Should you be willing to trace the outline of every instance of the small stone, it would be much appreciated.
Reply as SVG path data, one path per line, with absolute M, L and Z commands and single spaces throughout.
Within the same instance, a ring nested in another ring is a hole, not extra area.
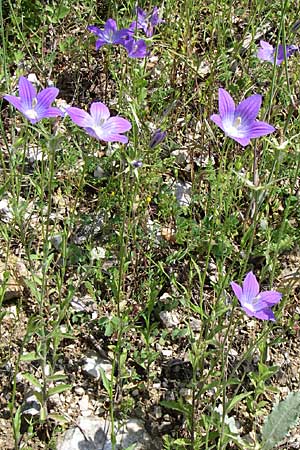
M 162 410 L 160 406 L 155 406 L 154 409 L 154 416 L 156 419 L 160 419 L 162 416 Z
M 110 439 L 112 426 L 110 421 L 105 419 L 92 416 L 87 417 L 80 416 L 78 420 L 78 426 L 67 430 L 62 437 L 58 439 L 57 450 L 93 450 L 97 449 L 112 450 L 113 447 Z M 134 445 L 134 449 L 147 450 L 158 450 L 162 446 L 153 446 L 153 441 L 145 429 L 142 421 L 134 418 L 124 423 L 114 422 L 116 442 L 115 450 L 121 450 Z
M 161 320 L 163 323 L 165 327 L 170 328 L 178 326 L 180 324 L 180 320 L 179 315 L 176 311 L 161 311 L 159 315 Z
M 81 386 L 77 386 L 74 388 L 74 392 L 78 395 L 80 396 L 84 395 L 85 391 Z
M 59 250 L 61 246 L 62 240 L 62 236 L 60 234 L 56 234 L 51 237 L 51 243 L 56 250 Z
M 101 166 L 99 164 L 94 171 L 94 174 L 93 174 L 95 178 L 100 179 L 104 177 L 105 177 L 105 172 Z
M 79 400 L 78 405 L 79 403 L 79 407 L 81 412 L 85 411 L 89 409 L 89 396 L 87 395 L 83 395 L 83 397 Z
M 86 362 L 82 369 L 94 378 L 99 379 L 100 377 L 100 369 L 101 369 L 105 372 L 106 376 L 110 379 L 111 377 L 112 369 L 112 365 L 109 361 L 102 358 L 97 354 L 94 352 L 90 352 L 88 357 L 87 355 L 86 358 Z
M 180 207 L 181 206 L 189 206 L 191 202 L 191 187 L 192 187 L 191 183 L 178 181 L 174 185 L 174 189 L 175 196 Z
M 37 400 L 33 392 L 31 395 L 27 396 L 25 402 L 22 407 L 22 414 L 24 415 L 31 416 L 35 416 L 40 414 L 40 411 L 41 407 Z
M 189 321 L 190 326 L 193 331 L 200 331 L 201 325 L 201 320 L 197 319 L 198 318 L 191 317 Z

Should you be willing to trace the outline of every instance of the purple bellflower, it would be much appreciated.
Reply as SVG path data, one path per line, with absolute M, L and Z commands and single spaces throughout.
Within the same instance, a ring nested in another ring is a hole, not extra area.
M 167 134 L 167 132 L 165 131 L 160 130 L 162 129 L 157 129 L 153 134 L 151 138 L 150 143 L 149 145 L 151 149 L 155 148 L 156 146 L 164 140 Z
M 95 102 L 91 104 L 90 110 L 90 114 L 79 108 L 73 107 L 67 108 L 67 113 L 73 122 L 84 129 L 89 135 L 99 140 L 110 142 L 116 142 L 127 143 L 129 138 L 119 133 L 123 133 L 131 129 L 131 125 L 129 121 L 119 116 L 111 117 L 108 107 L 100 102 Z
M 61 110 L 50 106 L 59 93 L 59 89 L 52 87 L 46 88 L 42 90 L 37 94 L 36 88 L 34 86 L 27 78 L 20 76 L 18 85 L 20 97 L 9 95 L 5 95 L 4 98 L 23 114 L 33 125 L 44 118 L 62 116 L 63 114 Z
M 239 143 L 244 147 L 250 143 L 250 139 L 260 137 L 271 133 L 275 131 L 274 127 L 264 122 L 255 120 L 261 106 L 262 98 L 260 94 L 253 95 L 244 100 L 236 107 L 232 98 L 228 92 L 225 89 L 219 88 L 219 114 L 214 114 L 210 117 L 212 121 L 222 129 L 226 135 L 230 137 Z
M 133 22 L 131 23 L 130 27 L 133 31 L 136 29 L 142 29 L 147 37 L 152 37 L 154 33 L 154 28 L 159 24 L 163 22 L 163 21 L 159 16 L 159 9 L 156 7 L 154 7 L 152 12 L 148 14 L 148 13 L 141 8 L 137 6 L 136 11 L 137 19 Z
M 129 58 L 144 58 L 147 54 L 147 47 L 145 41 L 141 39 L 139 40 L 135 40 L 134 38 L 130 38 L 127 40 L 125 40 L 123 44 L 127 52 Z
M 124 44 L 124 40 L 128 38 L 133 35 L 133 31 L 130 28 L 126 29 L 122 29 L 118 30 L 116 22 L 114 19 L 108 19 L 104 25 L 104 29 L 102 30 L 95 26 L 88 26 L 87 29 L 93 33 L 99 38 L 96 42 L 96 50 L 107 44 Z
M 259 292 L 259 285 L 255 276 L 251 270 L 246 276 L 243 282 L 243 287 L 232 281 L 230 284 L 244 311 L 248 316 L 257 318 L 263 320 L 268 320 L 275 321 L 275 317 L 271 308 L 281 300 L 282 296 L 280 292 L 275 291 L 271 291 Z
M 257 56 L 260 60 L 267 61 L 273 64 L 274 62 L 275 57 L 276 53 L 276 48 L 275 48 L 267 42 L 262 40 L 260 42 L 260 46 L 257 52 Z M 278 49 L 276 61 L 276 65 L 280 65 L 285 59 L 284 50 L 284 46 L 280 44 L 278 47 Z M 298 46 L 292 45 L 287 45 L 286 48 L 286 58 L 290 57 L 293 53 L 299 50 Z

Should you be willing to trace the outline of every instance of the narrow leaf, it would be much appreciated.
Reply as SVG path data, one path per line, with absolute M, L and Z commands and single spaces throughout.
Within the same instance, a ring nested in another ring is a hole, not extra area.
M 48 398 L 53 395 L 57 393 L 61 393 L 72 388 L 72 385 L 68 384 L 63 384 L 63 383 L 51 388 L 49 388 L 47 392 L 47 396 Z
M 40 389 L 42 389 L 42 386 L 38 379 L 36 377 L 29 373 L 24 373 L 23 376 L 26 380 L 34 386 Z

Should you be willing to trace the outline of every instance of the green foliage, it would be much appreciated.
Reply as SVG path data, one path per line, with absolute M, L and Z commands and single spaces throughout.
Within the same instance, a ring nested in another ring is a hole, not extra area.
M 272 411 L 265 421 L 262 431 L 262 450 L 271 450 L 286 436 L 291 428 L 295 426 L 300 416 L 300 392 L 291 392 L 284 400 L 275 405 Z

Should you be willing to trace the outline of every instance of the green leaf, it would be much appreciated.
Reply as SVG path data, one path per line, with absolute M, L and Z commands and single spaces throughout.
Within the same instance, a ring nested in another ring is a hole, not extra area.
M 48 414 L 48 419 L 51 419 L 58 423 L 62 425 L 66 424 L 70 421 L 67 418 L 62 415 L 60 415 L 55 413 L 52 413 Z
M 112 387 L 112 383 L 111 382 L 107 377 L 105 372 L 100 366 L 100 373 L 103 385 L 109 395 L 111 394 Z
M 69 7 L 65 6 L 62 4 L 61 3 L 58 9 L 56 14 L 56 18 L 59 20 L 64 18 L 69 13 L 70 9 Z
M 238 402 L 251 395 L 252 393 L 252 391 L 244 393 L 242 393 L 235 396 L 228 404 L 226 408 L 226 413 L 229 413 L 234 407 Z
M 63 381 L 67 379 L 67 376 L 63 374 L 54 374 L 52 375 L 47 377 L 47 380 L 50 381 Z
M 34 386 L 40 389 L 42 389 L 42 386 L 38 379 L 31 374 L 29 373 L 24 373 L 23 376 L 26 380 Z
M 40 358 L 37 354 L 36 352 L 30 352 L 28 353 L 22 354 L 20 360 L 23 361 L 34 361 L 40 359 Z
M 49 388 L 47 392 L 47 396 L 48 398 L 53 395 L 57 393 L 61 393 L 72 388 L 72 385 L 68 384 L 63 384 L 63 383 L 51 388 Z
M 270 450 L 276 446 L 288 433 L 291 427 L 295 426 L 300 415 L 300 392 L 292 392 L 282 401 L 275 405 L 272 411 L 265 421 L 262 431 L 262 450 Z
M 171 401 L 162 401 L 161 400 L 160 405 L 166 408 L 174 410 L 186 415 L 187 417 L 191 412 L 192 406 L 188 404 L 184 404 L 179 402 L 173 401 L 169 400 Z

